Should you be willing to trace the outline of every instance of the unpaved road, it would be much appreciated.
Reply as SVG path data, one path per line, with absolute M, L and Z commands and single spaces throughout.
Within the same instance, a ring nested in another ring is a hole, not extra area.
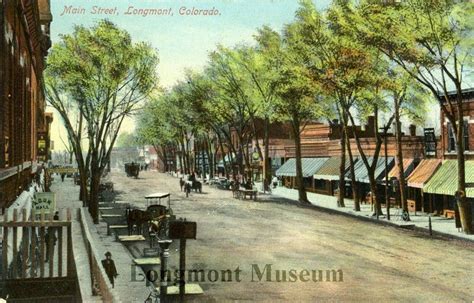
M 142 172 L 139 179 L 127 178 L 123 172 L 114 172 L 111 177 L 120 194 L 117 199 L 132 202 L 137 206 L 145 207 L 145 194 L 167 191 L 171 193 L 173 210 L 176 215 L 197 222 L 197 240 L 189 240 L 187 247 L 187 267 L 206 271 L 206 282 L 200 283 L 204 290 L 204 295 L 195 297 L 193 301 L 206 302 L 242 301 L 269 302 L 469 302 L 474 301 L 474 250 L 472 245 L 456 241 L 429 239 L 409 231 L 386 227 L 300 207 L 295 204 L 276 199 L 263 199 L 258 202 L 233 199 L 231 191 L 225 191 L 204 186 L 204 194 L 193 194 L 188 198 L 180 191 L 177 178 L 155 172 Z M 311 281 L 311 270 L 323 270 L 323 280 L 326 280 L 326 270 L 342 270 L 343 282 L 324 281 L 320 282 Z M 234 270 L 233 282 L 213 281 L 217 270 L 221 279 L 221 270 Z M 266 271 L 259 282 L 256 267 L 262 272 L 267 264 L 272 264 L 271 281 L 267 281 Z M 171 262 L 174 269 L 178 266 L 176 247 L 173 243 Z M 287 281 L 275 282 L 277 272 L 286 270 Z M 296 282 L 289 282 L 291 269 L 298 275 Z M 238 266 L 240 272 L 240 282 L 236 281 L 235 270 Z M 309 271 L 310 281 L 302 282 L 307 278 L 305 270 Z

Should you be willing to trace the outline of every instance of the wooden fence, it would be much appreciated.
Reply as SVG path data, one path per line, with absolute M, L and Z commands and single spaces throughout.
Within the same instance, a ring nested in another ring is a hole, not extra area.
M 38 214 L 33 211 L 28 219 L 27 214 L 27 209 L 18 210 L 14 208 L 12 218 L 9 218 L 9 211 L 5 212 L 3 222 L 0 222 L 0 226 L 3 230 L 2 261 L 2 267 L 1 280 L 42 278 L 65 277 L 71 278 L 75 276 L 74 261 L 72 245 L 72 234 L 71 211 L 67 208 L 66 215 L 66 220 L 53 220 L 53 213 L 49 214 L 48 219 L 45 219 L 45 213 Z

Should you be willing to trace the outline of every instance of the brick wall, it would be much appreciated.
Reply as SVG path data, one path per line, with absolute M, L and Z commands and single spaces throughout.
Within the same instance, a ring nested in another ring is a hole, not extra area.
M 41 27 L 42 21 L 37 1 L 30 1 L 11 0 L 0 2 L 0 110 L 0 193 L 0 204 L 4 206 L 11 203 L 21 189 L 26 187 L 32 178 L 31 165 L 32 161 L 36 161 L 36 133 L 41 128 L 47 126 L 44 120 L 44 114 L 45 102 L 42 90 L 42 74 L 44 67 L 44 57 L 49 46 L 45 41 Z

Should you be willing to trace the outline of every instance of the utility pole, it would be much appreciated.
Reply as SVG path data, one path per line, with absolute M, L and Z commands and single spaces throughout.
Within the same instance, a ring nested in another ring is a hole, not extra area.
M 390 198 L 388 194 L 388 157 L 387 137 L 387 133 L 386 133 L 384 128 L 379 128 L 384 132 L 382 133 L 384 140 L 384 144 L 385 164 L 385 198 L 386 206 L 387 220 L 390 220 Z

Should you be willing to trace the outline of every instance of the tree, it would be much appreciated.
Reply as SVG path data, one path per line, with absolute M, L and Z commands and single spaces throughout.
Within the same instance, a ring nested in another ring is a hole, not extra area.
M 118 136 L 116 142 L 116 146 L 119 147 L 128 147 L 137 146 L 138 144 L 138 140 L 137 136 L 133 133 L 125 132 L 121 132 Z
M 251 113 L 253 124 L 254 136 L 256 140 L 256 146 L 263 163 L 263 178 L 264 190 L 268 190 L 271 178 L 271 164 L 269 161 L 269 131 L 270 123 L 277 120 L 274 111 L 274 102 L 277 97 L 275 86 L 276 80 L 278 76 L 277 72 L 279 60 L 274 60 L 273 54 L 275 43 L 278 43 L 279 38 L 278 33 L 274 32 L 271 28 L 264 26 L 258 30 L 258 34 L 254 37 L 258 43 L 256 47 L 243 47 L 239 48 L 236 58 L 237 62 L 244 68 L 244 72 L 249 83 L 249 93 L 255 101 L 256 111 L 254 117 Z M 255 125 L 256 118 L 262 118 L 264 122 L 263 129 L 263 141 L 264 151 L 262 156 Z
M 300 32 L 301 39 L 299 48 L 305 54 L 305 61 L 315 86 L 319 88 L 330 109 L 324 111 L 328 118 L 335 114 L 339 119 L 340 125 L 341 162 L 340 166 L 338 206 L 344 207 L 346 158 L 346 148 L 349 155 L 354 202 L 356 211 L 360 210 L 357 187 L 355 180 L 353 165 L 354 160 L 352 155 L 350 137 L 355 135 L 350 133 L 348 128 L 349 120 L 349 114 L 361 92 L 373 83 L 373 66 L 371 60 L 371 54 L 358 44 L 349 36 L 338 27 L 337 16 L 342 12 L 339 5 L 335 4 L 327 11 L 326 16 L 318 12 L 311 1 L 302 1 L 295 23 Z
M 98 223 L 98 196 L 101 176 L 107 164 L 123 120 L 134 112 L 138 104 L 146 98 L 154 88 L 157 80 L 155 72 L 158 60 L 155 50 L 145 43 L 133 43 L 129 34 L 108 20 L 102 20 L 90 28 L 76 26 L 72 34 L 62 36 L 60 42 L 54 45 L 48 58 L 46 73 L 46 92 L 49 103 L 60 113 L 72 142 L 81 175 L 82 198 L 88 206 L 94 223 Z M 80 114 L 81 125 L 76 131 L 68 115 L 72 108 Z M 87 135 L 87 151 L 84 159 L 81 139 L 84 131 Z M 90 191 L 87 187 L 89 175 Z
M 275 113 L 281 117 L 280 120 L 285 120 L 290 122 L 293 137 L 295 145 L 296 175 L 296 181 L 298 189 L 298 194 L 300 203 L 309 203 L 303 181 L 302 167 L 301 140 L 301 133 L 308 122 L 321 115 L 320 109 L 315 102 L 315 97 L 317 93 L 317 88 L 313 83 L 310 71 L 307 67 L 304 54 L 301 48 L 301 34 L 298 30 L 297 24 L 290 24 L 285 28 L 282 39 L 279 41 L 274 38 L 274 42 L 280 42 L 279 46 L 273 47 L 275 54 L 274 58 L 281 60 L 276 66 L 278 66 L 278 77 L 275 81 L 276 92 L 279 98 L 276 99 L 274 105 Z
M 465 179 L 465 164 L 463 134 L 464 130 L 464 124 L 462 112 L 464 70 L 473 65 L 473 43 L 472 35 L 474 24 L 471 19 L 474 14 L 474 3 L 470 1 L 440 0 L 408 0 L 385 5 L 368 1 L 355 8 L 348 19 L 351 27 L 357 31 L 359 39 L 369 45 L 375 46 L 399 65 L 414 79 L 431 92 L 438 101 L 442 111 L 453 127 L 456 142 L 458 177 L 458 192 L 465 192 L 466 188 Z M 458 202 L 462 226 L 465 233 L 472 234 L 472 204 L 463 196 Z M 454 90 L 454 96 L 450 97 L 450 90 Z

